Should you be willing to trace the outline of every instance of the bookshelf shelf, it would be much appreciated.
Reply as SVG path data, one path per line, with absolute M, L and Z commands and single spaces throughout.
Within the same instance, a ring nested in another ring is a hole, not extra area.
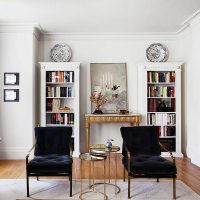
M 160 141 L 163 145 L 167 149 L 175 153 L 176 156 L 182 157 L 181 148 L 181 67 L 182 63 L 176 62 L 178 63 L 170 62 L 163 63 L 143 63 L 138 66 L 138 84 L 139 88 L 138 93 L 138 111 L 143 115 L 142 123 L 143 125 L 152 126 L 158 126 L 159 128 L 158 134 Z M 163 157 L 167 155 L 166 152 L 162 152 Z
M 46 124 L 46 126 L 65 126 L 74 127 L 74 125 L 70 125 L 58 124 Z
M 80 122 L 79 117 L 80 119 L 79 102 L 79 89 L 80 63 L 76 62 L 40 62 L 41 74 L 41 113 L 40 122 L 41 126 L 69 126 L 73 128 L 72 138 L 74 151 L 73 154 L 74 157 L 78 157 L 80 153 L 80 141 L 79 137 L 80 133 Z
M 72 111 L 65 111 L 67 112 L 63 111 L 59 111 L 55 112 L 51 111 L 46 111 L 46 114 L 59 113 L 75 113 Z
M 46 99 L 74 99 L 76 97 L 46 97 Z

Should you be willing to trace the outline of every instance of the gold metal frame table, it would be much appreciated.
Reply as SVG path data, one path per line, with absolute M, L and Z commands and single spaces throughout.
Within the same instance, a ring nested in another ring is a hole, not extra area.
M 79 198 L 82 200 L 83 200 L 83 195 L 87 193 L 93 192 L 94 193 L 98 193 L 103 195 L 105 200 L 109 199 L 108 198 L 108 197 L 105 192 L 106 188 L 105 187 L 105 161 L 106 157 L 105 155 L 97 156 L 92 155 L 89 153 L 83 153 L 79 155 L 79 157 L 81 160 L 81 190 Z M 97 161 L 103 161 L 104 163 L 104 167 L 103 165 L 104 171 L 104 192 L 100 192 L 95 190 L 94 183 L 94 162 Z M 90 173 L 91 169 L 89 169 L 89 188 L 91 189 L 83 192 L 82 185 L 82 166 L 83 166 L 82 164 L 83 160 L 85 161 L 89 161 L 91 162 L 92 160 L 93 170 L 93 187 L 90 186 Z
M 120 192 L 120 188 L 117 185 L 117 152 L 120 151 L 120 147 L 118 146 L 114 146 L 113 144 L 111 148 L 108 148 L 104 145 L 106 144 L 94 144 L 96 145 L 91 145 L 90 148 L 90 153 L 93 155 L 103 154 L 108 153 L 108 159 L 109 163 L 108 172 L 109 177 L 108 179 L 108 183 L 104 183 L 108 185 L 113 185 L 115 188 L 115 194 L 116 194 Z M 110 181 L 110 159 L 111 155 L 109 154 L 114 153 L 115 153 L 115 184 L 112 184 Z M 99 184 L 103 184 L 101 183 L 96 183 L 92 186 Z
M 94 123 L 129 123 L 132 125 L 139 125 L 141 120 L 141 115 L 137 114 L 98 114 L 100 115 L 94 114 L 85 114 L 85 123 L 86 141 L 86 151 L 89 151 L 90 143 L 90 125 Z

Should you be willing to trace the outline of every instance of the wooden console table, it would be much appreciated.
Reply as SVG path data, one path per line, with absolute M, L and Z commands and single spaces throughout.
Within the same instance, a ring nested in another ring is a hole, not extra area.
M 99 115 L 93 114 L 85 114 L 85 122 L 86 140 L 86 149 L 87 153 L 89 151 L 90 141 L 90 125 L 93 123 L 129 123 L 133 126 L 134 125 L 139 125 L 141 121 L 141 115 L 137 114 L 128 114 L 124 115 L 120 114 L 103 114 Z

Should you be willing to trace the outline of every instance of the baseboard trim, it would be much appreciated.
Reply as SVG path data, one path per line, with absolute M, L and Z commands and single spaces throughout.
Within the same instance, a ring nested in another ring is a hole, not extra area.
M 0 159 L 3 160 L 16 160 L 25 159 L 25 157 L 27 153 L 29 148 L 21 147 L 13 147 L 7 148 L 9 147 L 3 148 L 5 147 L 0 147 Z

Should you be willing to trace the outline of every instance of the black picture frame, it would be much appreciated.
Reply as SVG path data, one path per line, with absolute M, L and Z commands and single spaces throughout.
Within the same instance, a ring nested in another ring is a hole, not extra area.
M 4 85 L 19 85 L 19 73 L 7 72 L 5 72 L 4 75 Z
M 4 102 L 19 102 L 19 89 L 4 89 Z

